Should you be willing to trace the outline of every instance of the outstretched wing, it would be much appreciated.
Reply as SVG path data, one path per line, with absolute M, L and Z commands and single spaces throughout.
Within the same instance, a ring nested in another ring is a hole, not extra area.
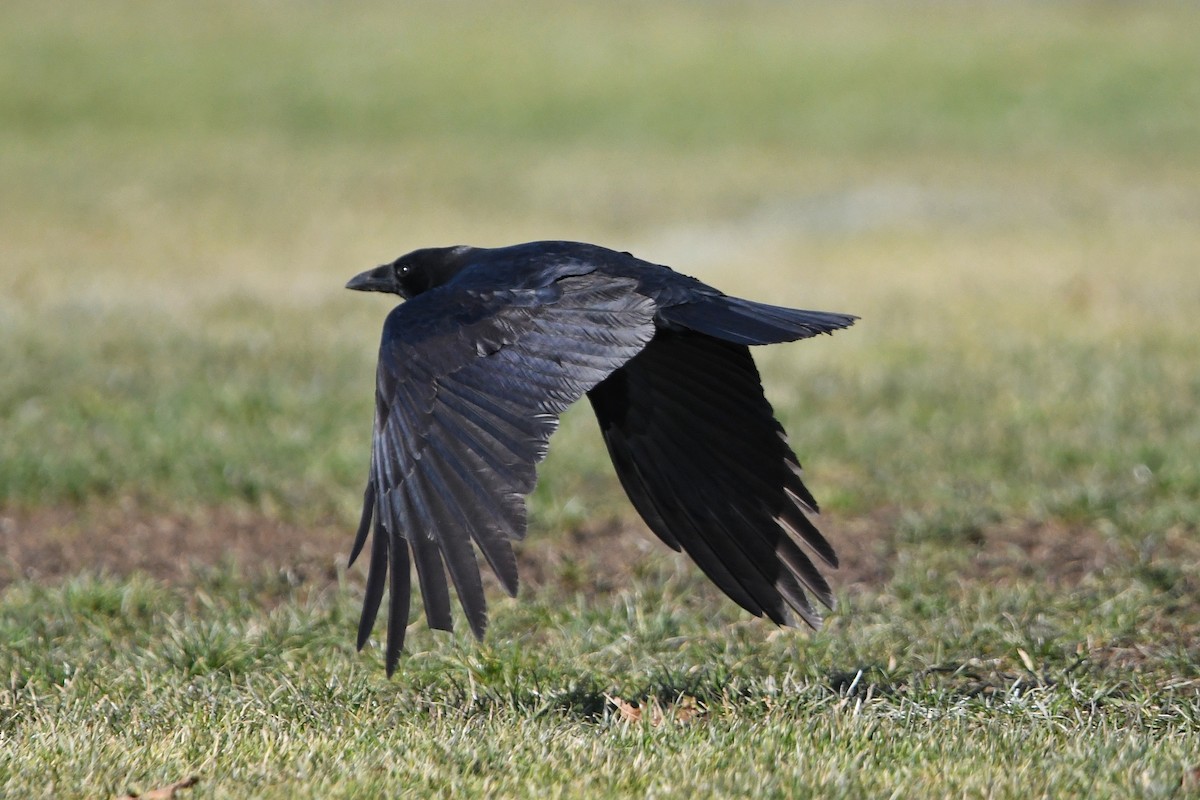
M 808 600 L 806 591 L 831 608 L 834 600 L 828 584 L 798 542 L 803 543 L 830 566 L 837 566 L 834 551 L 805 514 L 817 512 L 817 504 L 800 479 L 800 466 L 764 395 L 758 373 L 747 347 L 692 331 L 663 331 L 639 354 L 589 393 L 620 482 L 651 529 L 675 550 L 682 548 L 723 591 L 752 614 L 766 615 L 778 624 L 792 624 L 794 612 L 815 628 L 821 617 Z
M 410 588 L 409 547 L 412 552 L 430 626 L 449 631 L 452 626 L 446 569 L 450 576 L 474 634 L 481 637 L 487 623 L 486 604 L 472 541 L 484 555 L 509 593 L 515 595 L 518 577 L 510 540 L 523 537 L 526 527 L 525 496 L 534 489 L 537 469 L 562 411 L 642 349 L 654 334 L 654 302 L 634 291 L 636 281 L 592 273 L 566 277 L 541 288 L 493 291 L 433 290 L 395 308 L 386 322 L 377 375 L 377 398 L 370 475 L 351 563 L 362 550 L 374 519 L 370 566 L 358 640 L 361 649 L 372 630 L 390 570 L 390 597 L 386 657 L 389 676 L 397 665 L 407 623 Z

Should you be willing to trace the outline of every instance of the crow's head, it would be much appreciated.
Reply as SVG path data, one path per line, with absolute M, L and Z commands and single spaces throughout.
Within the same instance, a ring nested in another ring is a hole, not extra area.
M 361 273 L 350 280 L 345 286 L 349 289 L 393 293 L 408 299 L 448 282 L 464 267 L 469 263 L 469 255 L 473 248 L 462 246 L 453 247 L 420 249 L 404 255 L 392 262 Z

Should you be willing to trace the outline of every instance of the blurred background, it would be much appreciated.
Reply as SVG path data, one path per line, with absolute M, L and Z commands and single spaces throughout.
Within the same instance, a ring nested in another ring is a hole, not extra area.
M 6 0 L 0 41 L 0 583 L 96 568 L 153 570 L 240 553 L 288 564 L 305 552 L 322 565 L 345 557 L 366 471 L 376 345 L 389 300 L 342 290 L 350 275 L 417 247 L 466 243 L 488 247 L 541 238 L 581 239 L 627 250 L 753 299 L 861 315 L 852 331 L 759 353 L 769 393 L 827 511 L 829 535 L 852 555 L 849 580 L 882 581 L 870 568 L 900 551 L 1012 538 L 1025 556 L 1055 532 L 1091 553 L 1102 545 L 1140 551 L 1194 538 L 1200 513 L 1200 325 L 1200 12 L 1192 3 L 530 3 L 118 2 L 75 4 Z M 634 525 L 586 409 L 567 416 L 533 501 L 534 529 L 547 540 Z

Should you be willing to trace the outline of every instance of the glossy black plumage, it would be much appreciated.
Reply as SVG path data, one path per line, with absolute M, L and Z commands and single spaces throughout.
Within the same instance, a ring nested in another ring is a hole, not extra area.
M 687 552 L 719 587 L 749 612 L 791 625 L 795 614 L 814 627 L 821 621 L 808 596 L 832 607 L 831 589 L 799 543 L 835 567 L 835 552 L 808 519 L 818 506 L 801 481 L 799 464 L 765 397 L 748 346 L 800 339 L 850 326 L 854 316 L 790 309 L 733 298 L 682 274 L 605 248 L 573 242 L 536 242 L 497 249 L 460 247 L 419 250 L 351 279 L 348 288 L 396 293 L 408 299 L 386 317 L 379 358 L 370 474 L 351 563 L 371 538 L 371 559 L 357 645 L 368 639 L 386 588 L 390 594 L 386 656 L 389 675 L 399 659 L 409 612 L 410 549 L 431 627 L 452 628 L 447 572 L 477 637 L 487 626 L 486 606 L 475 549 L 483 554 L 508 593 L 516 594 L 518 577 L 511 542 L 526 533 L 525 501 L 561 412 L 587 393 L 625 491 L 650 528 L 671 547 Z

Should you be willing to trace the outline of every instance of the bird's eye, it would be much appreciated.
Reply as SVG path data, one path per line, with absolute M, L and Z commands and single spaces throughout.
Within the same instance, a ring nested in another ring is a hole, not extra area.
M 397 275 L 401 277 L 408 275 L 411 271 L 411 265 L 399 265 L 396 269 Z

